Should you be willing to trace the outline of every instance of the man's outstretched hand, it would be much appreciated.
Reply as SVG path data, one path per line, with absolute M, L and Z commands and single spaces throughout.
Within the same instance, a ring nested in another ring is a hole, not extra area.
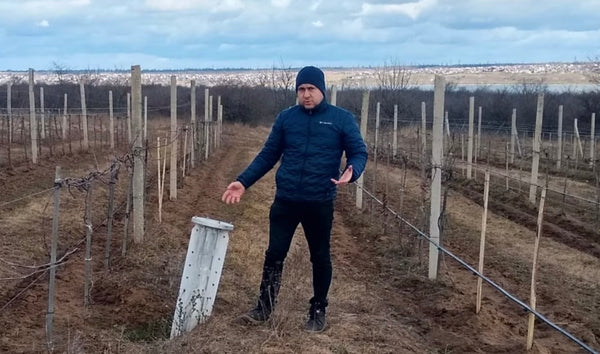
M 238 203 L 243 195 L 245 191 L 245 187 L 238 181 L 237 181 L 230 183 L 223 195 L 222 197 L 222 201 L 228 204 Z
M 341 176 L 339 180 L 333 179 L 332 177 L 331 182 L 337 185 L 344 185 L 348 183 L 351 179 L 353 174 L 353 170 L 352 165 L 349 165 L 342 175 Z

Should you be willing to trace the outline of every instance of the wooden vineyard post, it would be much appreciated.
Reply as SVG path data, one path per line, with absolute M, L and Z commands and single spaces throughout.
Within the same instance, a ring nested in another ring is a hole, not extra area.
M 395 159 L 397 155 L 398 143 L 398 106 L 396 103 L 394 106 L 393 131 L 393 144 L 392 142 L 393 150 L 392 155 L 393 159 Z
M 127 140 L 129 145 L 131 144 L 132 140 L 132 135 L 131 114 L 131 94 L 129 91 L 127 94 L 127 117 L 126 121 L 127 127 Z
M 162 171 L 162 176 L 160 180 L 161 180 L 160 193 L 161 206 L 160 207 L 162 213 L 162 203 L 164 199 L 164 187 L 166 176 L 166 169 L 167 157 L 168 145 L 165 145 L 164 148 L 163 160 Z M 168 140 L 167 136 L 165 137 L 165 144 Z
M 148 137 L 147 133 L 148 109 L 148 97 L 144 96 L 143 118 L 143 143 L 145 147 L 147 144 Z
M 44 88 L 40 86 L 40 118 L 41 138 L 42 140 L 46 138 L 46 123 L 44 105 Z
M 478 117 L 477 134 L 475 142 L 476 144 L 475 148 L 474 157 L 475 164 L 477 164 L 477 162 L 481 157 L 481 132 L 482 108 L 480 105 L 478 108 Z
M 29 102 L 30 124 L 31 148 L 32 163 L 37 165 L 38 161 L 38 131 L 36 115 L 35 110 L 34 82 L 34 70 L 29 68 Z
M 448 113 L 449 112 L 445 111 L 444 116 L 444 123 L 446 134 L 445 142 L 446 142 L 443 146 L 443 151 L 448 157 L 452 153 L 450 148 L 451 144 L 451 137 L 449 125 Z
M 191 154 L 190 158 L 191 164 L 190 163 L 191 168 L 195 168 L 196 150 L 197 146 L 196 142 L 197 130 L 196 103 L 196 84 L 195 80 L 191 80 L 190 85 L 190 100 L 191 104 L 190 108 L 191 114 L 190 113 L 191 127 L 192 131 L 190 148 Z
M 426 110 L 426 103 L 421 101 L 421 120 L 420 139 L 421 137 L 420 145 L 421 149 L 420 150 L 421 173 L 423 180 L 425 177 L 425 167 L 428 161 L 427 156 L 427 145 Z
M 83 132 L 83 147 L 84 151 L 88 151 L 89 147 L 88 127 L 87 114 L 87 110 L 86 105 L 84 80 L 82 79 L 80 82 L 80 89 L 82 116 L 81 114 L 82 123 L 83 127 L 82 126 Z
M 374 145 L 373 149 L 374 153 L 373 155 L 374 163 L 374 169 L 372 187 L 372 193 L 376 193 L 377 187 L 378 162 L 378 156 L 379 148 L 378 150 L 379 140 L 380 114 L 380 102 L 377 102 L 376 107 L 375 126 Z M 372 203 L 370 203 L 371 208 L 371 212 L 373 212 Z
M 445 85 L 445 78 L 436 74 L 434 84 L 433 130 L 431 164 L 432 164 L 431 171 L 432 180 L 431 185 L 430 210 L 430 231 L 429 233 L 432 243 L 429 244 L 429 268 L 428 273 L 429 279 L 436 280 L 439 266 L 439 258 L 440 228 L 439 221 L 441 214 L 441 181 L 443 157 L 443 124 Z
M 164 185 L 163 181 L 164 177 L 164 172 L 161 176 L 161 156 L 160 152 L 161 148 L 160 143 L 160 137 L 157 137 L 157 168 L 158 172 L 157 176 L 158 204 L 158 220 L 160 224 L 162 221 L 162 213 L 163 189 Z
M 210 98 L 209 90 L 207 87 L 205 90 L 205 101 L 204 128 L 204 140 L 205 140 L 203 145 L 204 147 L 204 157 L 206 161 L 208 159 L 209 151 L 209 121 L 210 117 L 209 116 L 210 112 L 209 107 L 209 96 Z
M 511 133 L 510 154 L 510 163 L 514 165 L 515 157 L 515 148 L 517 135 L 516 122 L 516 110 L 517 109 L 513 108 L 511 118 Z
M 361 115 L 360 130 L 361 134 L 365 139 L 367 132 L 368 110 L 369 104 L 369 100 L 370 92 L 365 90 L 362 97 Z M 364 173 L 357 179 L 356 202 L 356 207 L 362 210 L 363 206 L 363 199 L 364 177 Z
M 557 155 L 556 168 L 559 169 L 561 168 L 562 158 L 562 152 L 563 148 L 562 145 L 562 141 L 563 111 L 563 105 L 559 105 L 558 110 L 559 108 L 558 115 L 558 134 L 557 151 Z
M 62 135 L 63 145 L 67 138 L 67 99 L 68 97 L 66 93 L 65 92 L 63 101 L 64 100 L 63 104 L 64 104 L 63 110 L 62 121 Z
M 71 119 L 71 115 L 69 115 L 67 116 L 68 122 L 68 138 L 69 154 L 73 155 L 72 154 L 72 136 Z
M 208 150 L 211 154 L 214 150 L 214 133 L 213 135 L 214 128 L 212 122 L 213 124 L 213 110 L 214 112 L 213 103 L 213 95 L 209 95 L 209 116 L 208 125 L 207 125 L 209 129 L 208 142 Z
M 469 110 L 468 117 L 469 121 L 468 132 L 468 136 L 467 159 L 467 179 L 472 179 L 473 157 L 473 152 L 474 144 L 473 140 L 474 120 L 474 98 L 472 95 L 469 99 Z
M 92 227 L 92 216 L 91 209 L 92 197 L 93 181 L 90 181 L 87 185 L 85 218 L 86 238 L 85 266 L 85 272 L 84 295 L 84 306 L 90 306 L 90 295 L 91 271 L 91 257 Z
M 177 200 L 177 154 L 178 152 L 177 145 L 177 87 L 176 76 L 172 75 L 171 78 L 171 99 L 170 106 L 171 104 L 170 144 L 171 148 L 170 165 L 170 169 L 169 200 Z
M 579 153 L 582 159 L 584 158 L 584 155 L 581 140 L 578 127 L 578 120 L 576 119 L 574 119 L 574 124 L 575 136 L 577 145 Z
M 124 232 L 122 246 L 122 256 L 125 257 L 127 250 L 127 244 L 129 228 L 129 223 L 131 211 L 132 197 L 133 173 L 132 168 L 128 165 L 128 184 L 126 198 L 126 208 L 124 220 Z
M 94 149 L 98 148 L 97 147 L 97 132 L 96 128 L 97 116 L 93 115 L 92 114 L 91 118 L 93 134 L 94 145 Z
M 108 214 L 107 223 L 107 231 L 105 251 L 105 260 L 104 258 L 105 273 L 108 273 L 110 268 L 110 247 L 112 235 L 112 231 L 114 212 L 114 205 L 115 187 L 118 176 L 118 171 L 119 167 L 116 165 L 116 161 L 113 161 L 113 165 L 111 166 L 109 186 Z
M 536 201 L 537 191 L 538 174 L 541 145 L 541 135 L 543 116 L 544 94 L 539 94 L 537 102 L 536 119 L 535 131 L 534 133 L 532 155 L 532 165 L 530 183 L 529 197 L 529 201 L 534 205 Z
M 530 304 L 531 309 L 534 310 L 536 309 L 536 285 L 537 269 L 537 265 L 539 250 L 539 245 L 542 231 L 543 215 L 544 205 L 546 193 L 546 186 L 542 189 L 538 213 L 537 226 L 537 230 L 534 247 L 533 262 L 531 281 Z M 533 345 L 533 341 L 535 317 L 534 313 L 529 313 L 528 318 L 527 350 L 531 349 Z
M 223 110 L 223 106 L 220 102 L 220 95 L 219 97 L 219 104 L 217 108 L 217 135 L 216 133 L 217 139 L 217 147 L 220 148 L 221 146 L 222 140 Z
M 188 126 L 185 126 L 184 129 L 184 134 L 183 151 L 182 156 L 183 154 L 182 165 L 182 177 L 185 177 L 186 175 L 186 169 L 187 151 L 188 131 Z
M 509 189 L 509 172 L 510 174 L 509 167 L 509 143 L 507 140 L 505 148 L 505 170 L 506 176 L 505 180 L 506 184 L 505 189 L 507 192 Z
M 465 160 L 465 153 L 464 134 L 461 133 L 461 166 L 462 176 L 465 177 L 465 174 L 466 172 L 464 164 Z
M 488 202 L 489 194 L 490 174 L 487 169 L 485 174 L 484 191 L 484 208 L 482 216 L 479 259 L 478 270 L 479 274 L 483 274 L 486 235 L 487 223 Z M 481 308 L 482 292 L 482 278 L 478 276 L 477 283 L 476 313 L 479 313 Z
M 595 127 L 596 113 L 592 113 L 591 116 L 590 137 L 590 158 L 589 165 L 590 167 L 594 167 L 595 154 Z
M 55 298 L 55 284 L 56 262 L 58 239 L 59 212 L 60 202 L 59 198 L 61 183 L 60 176 L 61 170 L 59 166 L 57 166 L 55 171 L 54 188 L 54 192 L 53 194 L 54 204 L 51 246 L 50 259 L 49 284 L 48 297 L 48 302 L 46 316 L 46 333 L 47 349 L 52 352 L 53 346 L 53 324 L 55 304 L 54 302 Z
M 7 104 L 8 126 L 8 142 L 7 149 L 8 167 L 12 167 L 11 151 L 13 138 L 13 126 L 12 109 L 11 104 L 12 106 L 11 89 L 11 83 L 7 83 Z
M 109 90 L 109 131 L 110 149 L 113 150 L 115 149 L 115 130 L 114 119 L 113 98 L 113 92 Z
M 217 96 L 217 103 L 215 109 L 216 107 L 217 114 L 216 112 L 216 117 L 211 116 L 212 123 L 213 129 L 213 133 L 212 135 L 214 140 L 213 143 L 213 151 L 216 151 L 218 147 L 218 136 L 219 138 L 218 131 L 219 108 L 221 105 L 221 96 Z

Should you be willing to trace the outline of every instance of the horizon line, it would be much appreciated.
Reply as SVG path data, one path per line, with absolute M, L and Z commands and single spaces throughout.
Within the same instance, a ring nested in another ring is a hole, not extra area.
M 503 66 L 517 66 L 521 65 L 530 66 L 555 64 L 568 64 L 581 65 L 588 64 L 591 62 L 575 61 L 554 61 L 550 62 L 536 62 L 490 63 L 468 64 L 431 64 L 399 65 L 394 64 L 386 65 L 343 66 L 318 66 L 324 70 L 361 69 L 372 69 L 390 67 L 399 67 L 412 69 L 431 68 L 469 68 Z M 272 66 L 270 67 L 257 68 L 241 67 L 228 67 L 216 68 L 212 67 L 198 68 L 168 69 L 143 69 L 144 72 L 179 72 L 242 71 L 283 70 L 296 70 L 302 68 L 293 66 L 283 67 Z M 22 70 L 16 69 L 6 69 L 0 70 L 0 72 L 12 73 L 17 72 L 27 72 L 31 69 L 37 72 L 46 73 L 52 73 L 61 72 L 62 74 L 75 73 L 87 73 L 91 72 L 100 73 L 122 73 L 129 72 L 131 69 L 113 69 L 99 68 L 93 69 L 89 68 L 83 69 L 73 69 L 57 67 L 53 69 L 44 69 L 40 70 L 31 68 Z

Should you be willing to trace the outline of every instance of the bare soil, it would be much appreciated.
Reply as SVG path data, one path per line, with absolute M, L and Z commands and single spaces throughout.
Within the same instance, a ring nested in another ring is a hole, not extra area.
M 302 329 L 312 292 L 308 251 L 300 227 L 285 265 L 282 290 L 275 316 L 265 325 L 249 326 L 239 323 L 238 316 L 252 307 L 256 299 L 268 230 L 268 210 L 274 194 L 274 170 L 249 189 L 240 204 L 227 206 L 219 200 L 226 186 L 254 158 L 269 130 L 236 125 L 227 127 L 223 147 L 181 179 L 176 200 L 168 200 L 168 179 L 161 224 L 158 220 L 156 178 L 148 184 L 145 239 L 140 245 L 129 242 L 126 256 L 121 256 L 125 215 L 122 205 L 126 178 L 123 172 L 116 191 L 119 205 L 113 230 L 111 268 L 106 273 L 103 265 L 106 236 L 106 184 L 99 182 L 94 186 L 91 306 L 83 307 L 84 261 L 84 192 L 62 192 L 59 257 L 77 248 L 57 270 L 54 352 L 127 353 L 525 353 L 527 313 L 484 283 L 482 312 L 475 314 L 476 277 L 445 255 L 442 259 L 437 282 L 427 279 L 427 244 L 411 229 L 366 197 L 363 211 L 354 206 L 355 186 L 340 187 L 332 236 L 334 275 L 328 311 L 328 329 L 321 334 L 306 334 Z M 0 212 L 0 282 L 0 352 L 29 353 L 46 352 L 45 322 L 48 280 L 46 271 L 26 277 L 32 269 L 14 266 L 47 264 L 52 215 L 51 190 L 55 165 L 60 164 L 65 175 L 84 176 L 93 168 L 105 169 L 112 157 L 98 151 L 96 155 L 80 154 L 42 161 L 38 166 L 16 166 L 12 172 L 1 171 L 0 204 L 42 191 L 41 195 L 2 205 Z M 573 245 L 563 232 L 548 237 L 543 234 L 538 271 L 538 310 L 596 350 L 600 350 L 600 282 L 598 254 Z M 191 216 L 201 216 L 228 222 L 234 225 L 212 317 L 191 332 L 169 341 L 168 337 L 191 227 Z M 512 210 L 508 200 L 498 200 L 505 208 L 493 208 L 488 216 L 485 274 L 524 301 L 528 299 L 535 230 Z M 477 265 L 482 208 L 467 187 L 450 191 L 443 245 L 472 265 Z M 429 228 L 422 212 L 428 205 L 418 171 L 409 170 L 404 184 L 402 168 L 378 165 L 377 190 L 387 205 L 424 231 Z M 578 353 L 583 349 L 537 320 L 533 353 Z M 375 171 L 371 163 L 365 177 L 367 189 Z M 149 163 L 148 176 L 156 174 L 155 163 Z M 164 131 L 167 125 L 160 122 L 155 130 Z M 153 161 L 155 147 L 150 149 L 149 161 Z

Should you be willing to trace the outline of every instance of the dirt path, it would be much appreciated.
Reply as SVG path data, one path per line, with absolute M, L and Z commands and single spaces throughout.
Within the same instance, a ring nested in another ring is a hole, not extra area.
M 228 126 L 223 148 L 198 166 L 181 182 L 177 200 L 164 202 L 163 223 L 158 223 L 156 189 L 151 187 L 148 195 L 147 230 L 143 245 L 133 245 L 126 257 L 118 257 L 122 240 L 117 236 L 114 242 L 115 256 L 110 273 L 104 274 L 102 264 L 105 238 L 101 227 L 95 237 L 92 306 L 86 309 L 82 305 L 83 253 L 75 253 L 70 262 L 59 269 L 55 330 L 57 350 L 62 352 L 121 353 L 422 353 L 507 353 L 524 352 L 526 314 L 491 289 L 485 287 L 482 313 L 474 315 L 475 278 L 450 260 L 443 261 L 439 281 L 427 280 L 426 247 L 420 258 L 415 234 L 376 209 L 359 212 L 353 205 L 353 186 L 341 187 L 337 203 L 332 239 L 334 274 L 328 311 L 329 327 L 323 334 L 309 335 L 302 330 L 312 291 L 307 245 L 299 228 L 285 265 L 283 285 L 277 309 L 271 321 L 264 325 L 248 326 L 239 323 L 237 317 L 253 306 L 256 299 L 268 231 L 268 211 L 274 195 L 274 170 L 248 190 L 242 203 L 230 207 L 219 200 L 226 186 L 251 160 L 262 145 L 269 129 Z M 597 348 L 600 324 L 598 320 L 598 258 L 544 238 L 541 253 L 538 305 L 541 311 Z M 192 332 L 167 341 L 193 216 L 202 216 L 234 224 L 217 297 L 211 318 Z M 489 223 L 486 273 L 522 298 L 527 296 L 533 232 L 492 212 Z M 47 291 L 45 279 L 26 291 L 26 295 L 0 312 L 1 337 L 0 351 L 26 353 L 45 351 L 44 324 Z M 457 193 L 453 193 L 446 245 L 472 264 L 476 264 L 481 209 L 477 204 Z M 546 326 L 537 324 L 535 353 L 577 353 L 577 347 Z M 422 202 L 420 181 L 410 172 L 402 207 L 411 221 L 419 221 Z M 399 210 L 400 173 L 397 168 L 389 172 L 390 205 Z M 81 225 L 81 213 L 66 219 L 76 229 Z M 115 234 L 122 232 L 122 223 L 118 218 Z M 106 212 L 102 204 L 97 211 Z

